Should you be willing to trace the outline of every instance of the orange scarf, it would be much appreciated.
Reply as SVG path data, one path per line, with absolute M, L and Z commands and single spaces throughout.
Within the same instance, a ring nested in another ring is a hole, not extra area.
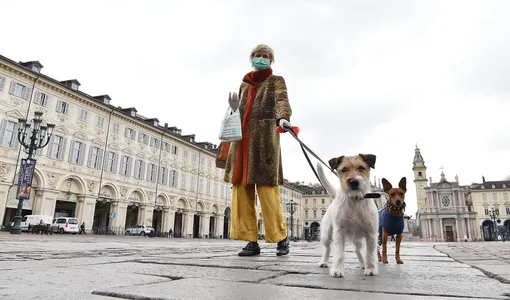
M 243 81 L 251 85 L 248 91 L 247 100 L 242 118 L 242 125 L 243 136 L 237 148 L 234 174 L 232 183 L 235 185 L 247 185 L 248 169 L 249 147 L 250 130 L 249 125 L 250 122 L 252 109 L 259 85 L 268 78 L 273 73 L 271 68 L 250 72 L 244 76 Z

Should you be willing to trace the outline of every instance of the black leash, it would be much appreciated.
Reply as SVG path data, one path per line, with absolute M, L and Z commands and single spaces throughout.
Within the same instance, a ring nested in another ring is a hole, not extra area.
M 293 138 L 299 143 L 303 153 L 310 167 L 314 173 L 320 184 L 324 187 L 324 186 L 319 177 L 318 174 L 309 157 L 307 151 L 330 170 L 337 178 L 338 174 L 336 170 L 331 168 L 328 164 L 327 164 L 317 155 L 304 143 L 299 139 L 292 129 L 292 128 L 287 125 L 284 125 L 286 131 L 290 133 Z M 369 193 L 364 196 L 364 198 L 377 198 L 381 197 L 381 195 L 377 193 Z

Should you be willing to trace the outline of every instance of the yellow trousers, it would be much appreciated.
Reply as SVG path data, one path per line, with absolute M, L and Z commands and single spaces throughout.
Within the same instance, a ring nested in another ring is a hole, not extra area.
M 255 198 L 256 200 L 255 189 L 258 195 L 263 217 L 265 232 L 265 241 L 271 243 L 276 243 L 286 238 L 287 234 L 287 228 L 283 216 L 282 206 L 280 202 L 280 195 L 278 186 L 256 185 L 235 185 L 232 189 L 232 209 L 231 238 L 238 240 L 242 240 L 252 242 L 257 242 L 258 238 L 258 221 L 255 206 Z

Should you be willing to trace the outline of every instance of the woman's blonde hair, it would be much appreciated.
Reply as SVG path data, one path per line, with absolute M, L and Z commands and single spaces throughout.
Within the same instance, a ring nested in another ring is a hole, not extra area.
M 272 48 L 265 44 L 260 44 L 258 45 L 252 49 L 250 56 L 250 60 L 254 58 L 255 53 L 260 52 L 258 51 L 264 50 L 269 52 L 270 58 L 271 63 L 274 63 L 274 52 Z

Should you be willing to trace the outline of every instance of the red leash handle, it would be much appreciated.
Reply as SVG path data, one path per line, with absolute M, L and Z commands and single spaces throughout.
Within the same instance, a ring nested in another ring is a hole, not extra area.
M 299 127 L 295 126 L 292 126 L 291 129 L 296 136 L 298 135 L 300 131 Z M 285 133 L 285 132 L 281 126 L 277 126 L 276 131 L 279 133 Z

